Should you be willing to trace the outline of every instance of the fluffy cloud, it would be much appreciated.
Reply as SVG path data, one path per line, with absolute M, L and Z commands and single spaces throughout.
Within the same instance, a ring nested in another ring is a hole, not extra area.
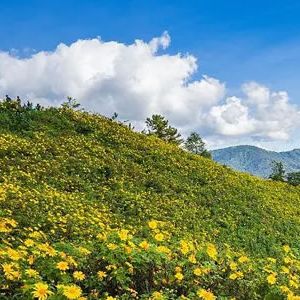
M 184 132 L 192 130 L 198 130 L 208 138 L 213 137 L 220 139 L 228 136 L 232 139 L 246 136 L 256 139 L 287 139 L 291 131 L 296 125 L 296 121 L 299 117 L 299 111 L 289 103 L 288 96 L 286 92 L 272 92 L 267 88 L 256 83 L 248 83 L 242 86 L 243 97 L 226 97 L 225 84 L 214 78 L 204 76 L 198 80 L 194 79 L 197 72 L 197 62 L 195 56 L 177 54 L 173 55 L 163 52 L 170 45 L 170 36 L 165 32 L 161 37 L 154 38 L 149 42 L 138 40 L 129 45 L 113 41 L 105 42 L 100 39 L 79 40 L 70 45 L 61 44 L 52 52 L 41 51 L 27 58 L 21 58 L 5 52 L 0 52 L 0 94 L 19 95 L 22 99 L 27 99 L 47 105 L 58 105 L 68 96 L 76 97 L 85 109 L 108 115 L 118 112 L 122 119 L 129 119 L 137 124 L 141 124 L 147 117 L 154 113 L 159 113 L 164 115 Z
M 289 103 L 288 95 L 285 91 L 276 92 L 272 92 L 266 87 L 253 82 L 242 85 L 243 97 L 230 97 L 226 99 L 224 104 L 215 106 L 211 108 L 206 118 L 212 132 L 221 136 L 228 136 L 249 137 L 255 140 L 288 140 L 292 131 L 300 126 L 300 112 L 297 107 Z

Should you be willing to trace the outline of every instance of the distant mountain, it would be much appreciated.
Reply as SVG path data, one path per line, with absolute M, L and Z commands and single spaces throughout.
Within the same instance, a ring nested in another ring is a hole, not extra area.
M 225 148 L 212 151 L 212 156 L 214 160 L 220 163 L 231 167 L 236 170 L 251 173 L 251 174 L 263 177 L 267 177 L 271 174 L 271 169 L 272 161 L 281 161 L 284 165 L 287 172 L 300 171 L 300 149 L 296 149 L 291 151 L 284 152 L 280 152 L 268 151 L 264 149 L 254 146 L 245 145 L 241 146 L 237 146 Z

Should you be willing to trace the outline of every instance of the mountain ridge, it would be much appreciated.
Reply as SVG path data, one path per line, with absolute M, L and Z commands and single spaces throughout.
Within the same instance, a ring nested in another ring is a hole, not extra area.
M 285 168 L 286 172 L 293 172 L 300 171 L 300 149 L 298 148 L 288 151 L 282 151 L 278 152 L 264 149 L 256 146 L 250 145 L 239 145 L 237 146 L 232 146 L 211 151 L 213 159 L 219 163 L 229 166 L 236 170 L 249 173 L 258 176 L 266 178 L 271 174 L 272 170 L 272 162 L 275 161 L 282 162 Z

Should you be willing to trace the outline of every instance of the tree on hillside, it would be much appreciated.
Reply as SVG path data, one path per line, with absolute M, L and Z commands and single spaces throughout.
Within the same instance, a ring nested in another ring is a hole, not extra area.
M 269 177 L 269 179 L 271 179 L 275 181 L 285 181 L 285 170 L 282 162 L 273 161 L 272 164 L 272 172 Z
M 80 105 L 80 104 L 76 99 L 69 96 L 68 96 L 66 101 L 61 104 L 61 107 L 65 109 L 75 109 L 79 107 Z
M 287 176 L 287 182 L 290 184 L 295 186 L 300 185 L 300 172 L 290 172 L 292 173 L 288 173 Z
M 176 128 L 172 127 L 169 125 L 169 121 L 165 119 L 166 118 L 160 115 L 156 114 L 151 117 L 152 118 L 147 118 L 146 121 L 146 125 L 148 129 L 147 135 L 154 135 L 160 138 L 165 141 L 176 144 L 178 145 L 182 143 L 181 135 Z
M 195 154 L 203 156 L 209 158 L 211 158 L 211 155 L 209 151 L 205 149 L 205 144 L 199 134 L 195 132 L 192 132 L 186 140 L 184 145 L 186 150 Z

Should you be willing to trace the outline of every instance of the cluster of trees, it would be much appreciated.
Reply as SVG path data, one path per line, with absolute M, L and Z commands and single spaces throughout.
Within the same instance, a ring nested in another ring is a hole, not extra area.
M 295 186 L 300 185 L 300 172 L 294 172 L 286 173 L 283 163 L 281 162 L 274 161 L 272 164 L 272 172 L 269 177 L 269 179 L 276 181 L 286 182 L 290 184 Z
M 197 132 L 193 132 L 189 135 L 185 141 L 182 139 L 181 135 L 176 128 L 169 125 L 169 121 L 162 116 L 157 114 L 151 116 L 151 118 L 147 118 L 146 121 L 147 130 L 145 133 L 149 135 L 153 135 L 163 140 L 174 144 L 179 145 L 183 144 L 185 149 L 189 152 L 209 158 L 211 158 L 211 153 L 207 150 L 204 142 L 200 136 Z

